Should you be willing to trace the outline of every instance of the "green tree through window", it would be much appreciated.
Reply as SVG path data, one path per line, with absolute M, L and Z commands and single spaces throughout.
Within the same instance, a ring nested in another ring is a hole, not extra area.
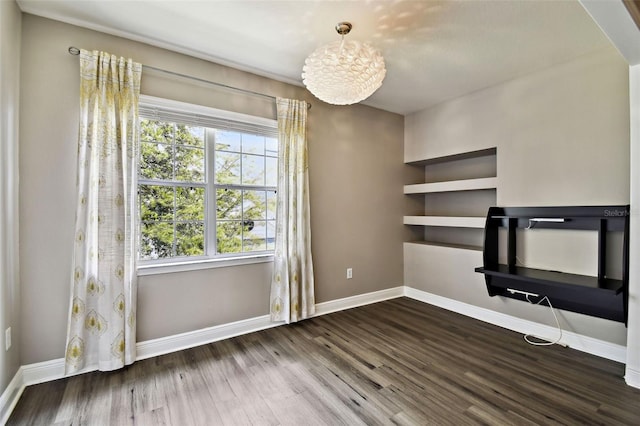
M 260 134 L 192 125 L 141 116 L 140 127 L 140 151 L 138 192 L 140 221 L 139 256 L 141 260 L 193 258 L 238 255 L 246 253 L 265 252 L 274 250 L 276 204 L 275 189 L 277 178 L 277 139 L 271 134 Z

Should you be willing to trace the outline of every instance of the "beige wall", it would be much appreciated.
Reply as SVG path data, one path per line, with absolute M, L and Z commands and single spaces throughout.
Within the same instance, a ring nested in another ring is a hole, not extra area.
M 19 289 L 18 247 L 18 128 L 20 52 L 21 38 L 21 13 L 14 1 L 0 1 L 0 337 L 0 395 L 4 392 L 8 384 L 16 372 L 20 364 L 19 354 L 20 344 Z M 5 352 L 5 329 L 12 327 L 12 347 Z M 4 416 L 0 411 L 0 419 Z
M 468 95 L 405 117 L 405 160 L 410 161 L 493 147 L 497 147 L 497 206 L 531 206 L 629 204 L 629 95 L 627 63 L 614 49 L 610 48 Z M 486 294 L 480 274 L 468 273 L 465 279 L 452 280 L 451 269 L 461 267 L 461 263 L 436 261 L 432 273 L 414 259 L 418 253 L 433 253 L 433 248 L 411 249 L 411 265 L 405 273 L 405 284 L 450 298 L 534 321 L 545 322 L 549 312 L 522 303 L 491 298 Z M 537 241 L 532 239 L 521 244 L 527 252 L 525 263 L 534 267 L 549 267 L 586 273 L 595 271 L 595 240 L 589 236 L 574 236 L 573 249 L 568 249 L 564 239 L 550 245 L 547 234 L 539 233 Z M 563 327 L 586 335 L 621 344 L 625 344 L 626 334 L 625 325 L 566 312 L 562 313 Z M 463 266 L 471 272 L 481 258 L 470 254 L 464 257 L 471 259 Z M 437 256 L 455 256 L 456 250 L 439 250 Z M 593 252 L 576 250 L 586 246 L 593 247 Z
M 78 58 L 67 54 L 68 46 L 104 50 L 150 65 L 273 95 L 306 99 L 313 104 L 309 117 L 309 137 L 312 243 L 315 266 L 317 303 L 402 285 L 403 197 L 401 191 L 405 170 L 402 163 L 403 117 L 364 106 L 336 107 L 321 103 L 303 89 L 139 43 L 25 14 L 23 21 L 21 146 L 20 249 L 23 294 L 21 314 L 23 331 L 21 364 L 26 364 L 62 357 L 66 330 L 75 194 L 75 166 L 78 104 Z M 142 341 L 266 314 L 268 309 L 270 263 L 245 266 L 139 277 L 138 338 Z M 274 118 L 274 104 L 257 97 L 234 94 L 182 79 L 170 79 L 158 73 L 144 71 L 141 93 Z M 353 267 L 353 280 L 345 280 L 346 267 Z

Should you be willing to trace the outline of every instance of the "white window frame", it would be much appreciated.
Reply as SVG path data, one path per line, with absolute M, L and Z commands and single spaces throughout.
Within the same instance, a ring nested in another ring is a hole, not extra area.
M 215 142 L 206 137 L 205 152 L 205 165 L 206 181 L 204 185 L 206 193 L 205 204 L 205 255 L 201 256 L 167 258 L 150 260 L 138 260 L 138 276 L 221 267 L 225 267 L 273 261 L 273 250 L 255 252 L 224 254 L 215 254 L 216 228 L 216 213 L 215 209 L 216 191 L 217 186 L 214 181 L 215 152 Z M 164 120 L 211 128 L 220 128 L 243 132 L 250 132 L 254 130 L 266 131 L 277 137 L 277 120 L 223 110 L 146 95 L 140 95 L 141 118 Z M 260 190 L 273 190 L 273 187 L 236 185 L 238 189 Z M 174 114 L 176 118 L 167 118 L 166 112 Z M 140 225 L 140 218 L 136 216 L 136 219 Z M 154 109 L 158 115 L 154 116 Z

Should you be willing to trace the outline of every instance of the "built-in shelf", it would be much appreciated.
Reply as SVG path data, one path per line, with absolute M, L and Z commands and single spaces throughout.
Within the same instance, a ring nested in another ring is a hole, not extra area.
M 427 183 L 406 185 L 404 187 L 404 194 L 423 194 L 441 192 L 466 191 L 485 189 L 495 189 L 497 184 L 497 177 L 491 177 L 489 178 L 468 179 L 452 181 Z
M 495 156 L 497 151 L 496 147 L 489 148 L 473 151 L 464 152 L 445 156 L 433 157 L 416 160 L 409 160 L 405 158 L 405 163 L 414 166 L 426 166 L 434 164 L 451 162 L 474 158 L 490 156 Z
M 479 228 L 481 229 L 485 227 L 485 217 L 462 217 L 440 216 L 404 216 L 404 225 L 416 225 L 427 226 L 444 227 Z
M 404 185 L 404 192 L 408 197 L 408 208 L 403 223 L 410 226 L 415 239 L 423 238 L 423 245 L 477 251 L 482 244 L 486 210 L 496 202 L 497 184 L 497 149 L 493 147 L 474 151 L 462 152 L 443 156 L 426 158 L 415 161 L 406 161 L 406 164 L 420 170 L 422 175 L 414 174 L 411 184 Z

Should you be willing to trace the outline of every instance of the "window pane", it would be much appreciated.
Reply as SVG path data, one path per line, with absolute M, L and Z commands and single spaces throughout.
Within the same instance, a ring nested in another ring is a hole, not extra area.
M 187 126 L 189 125 L 178 124 L 176 127 L 176 143 L 185 145 L 189 145 L 199 147 L 204 147 L 204 133 L 205 129 L 203 127 Z
M 205 189 L 200 187 L 176 187 L 176 220 L 204 220 L 205 198 Z
M 166 258 L 171 257 L 174 236 L 173 229 L 173 224 L 170 222 L 162 222 L 158 223 L 143 223 L 141 226 L 140 258 L 145 260 L 152 259 Z
M 267 221 L 267 229 L 266 238 L 267 246 L 267 250 L 274 250 L 275 248 L 276 221 L 272 220 L 268 220 L 270 221 Z
M 140 214 L 142 221 L 146 221 L 173 220 L 174 196 L 174 187 L 151 185 L 139 185 L 139 192 Z
M 278 155 L 278 142 L 277 138 L 266 138 L 266 155 L 268 156 L 272 156 L 277 157 Z
M 277 187 L 278 159 L 276 158 L 270 157 L 266 157 L 266 180 L 265 185 L 270 186 Z
M 197 256 L 204 255 L 204 223 L 200 222 L 194 222 L 190 223 L 178 223 L 176 226 L 176 256 Z
M 247 252 L 254 251 L 262 251 L 266 250 L 266 221 L 245 221 L 243 240 L 244 244 L 243 251 Z
M 215 130 L 215 149 L 219 150 L 236 152 L 240 152 L 241 148 L 241 134 L 236 132 L 225 131 L 219 130 Z
M 217 254 L 234 253 L 240 253 L 242 250 L 242 229 L 240 221 L 218 221 L 217 224 L 216 234 L 217 242 Z
M 225 220 L 238 219 L 242 218 L 242 190 L 234 190 L 221 188 L 216 190 L 216 218 Z
M 247 185 L 257 185 L 261 186 L 265 185 L 265 162 L 264 164 L 265 157 L 253 155 L 242 155 L 242 184 Z
M 260 136 L 248 134 L 242 134 L 242 153 L 249 153 L 261 155 L 264 155 L 265 149 L 265 136 Z
M 174 124 L 152 120 L 142 119 L 140 121 L 140 140 L 144 142 L 160 142 L 170 144 L 173 142 L 173 138 Z
M 139 168 L 139 175 L 144 178 L 150 179 L 169 180 L 173 179 L 172 160 L 172 146 L 158 143 L 140 143 L 141 157 Z
M 216 244 L 216 254 L 231 254 L 256 251 L 273 250 L 276 212 L 276 191 L 265 191 L 265 187 L 277 187 L 279 141 L 276 137 L 212 128 L 175 122 L 173 116 L 180 122 L 179 115 L 165 115 L 168 121 L 140 118 L 140 153 L 138 169 L 140 180 L 138 185 L 140 224 L 140 259 L 144 260 L 191 256 L 208 256 L 207 248 Z M 216 241 L 207 240 L 214 227 L 216 234 Z M 215 189 L 215 200 L 208 198 Z M 215 215 L 209 208 L 215 208 Z
M 189 182 L 204 182 L 205 173 L 204 172 L 204 150 L 199 148 L 192 148 L 178 145 L 175 147 L 176 173 L 175 180 Z
M 276 219 L 277 200 L 275 191 L 267 191 L 266 196 L 267 211 L 266 218 L 269 219 Z
M 266 191 L 258 191 L 246 190 L 243 191 L 244 195 L 243 203 L 244 219 L 266 219 L 266 213 L 267 209 L 266 200 Z
M 219 184 L 240 184 L 240 154 L 221 152 L 217 150 L 215 161 L 215 181 Z

